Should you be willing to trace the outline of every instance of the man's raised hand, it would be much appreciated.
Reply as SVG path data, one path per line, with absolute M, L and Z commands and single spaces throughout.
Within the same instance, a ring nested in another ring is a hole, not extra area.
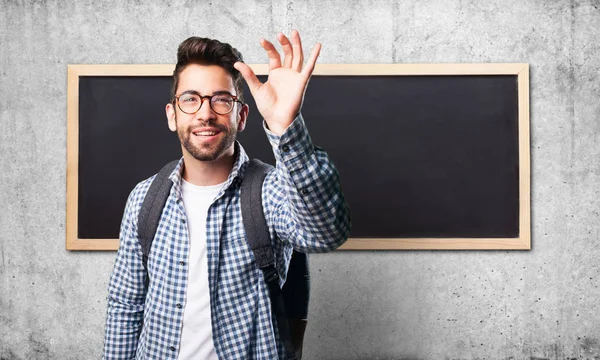
M 266 52 L 269 60 L 269 69 L 268 80 L 262 84 L 249 66 L 241 62 L 235 62 L 234 67 L 241 73 L 248 85 L 258 109 L 272 132 L 278 135 L 282 134 L 295 118 L 301 108 L 305 91 L 321 49 L 321 44 L 315 44 L 306 65 L 303 66 L 304 59 L 301 40 L 298 31 L 292 30 L 291 41 L 283 34 L 279 33 L 277 38 L 282 47 L 284 58 L 282 64 L 280 55 L 272 43 L 264 39 L 259 40 Z

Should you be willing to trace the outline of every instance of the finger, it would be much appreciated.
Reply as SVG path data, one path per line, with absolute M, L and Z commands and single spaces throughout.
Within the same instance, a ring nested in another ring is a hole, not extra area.
M 284 58 L 283 67 L 287 68 L 291 68 L 292 64 L 293 54 L 292 45 L 291 45 L 289 40 L 283 33 L 279 33 L 277 37 L 282 47 L 284 55 Z
M 261 45 L 267 53 L 269 60 L 269 66 L 270 70 L 272 70 L 281 67 L 281 61 L 280 56 L 276 49 L 275 48 L 272 43 L 264 39 L 261 39 L 260 42 Z
M 321 48 L 321 44 L 317 43 L 313 48 L 313 49 L 305 67 L 303 69 L 301 73 L 307 78 L 311 78 L 310 77 L 313 71 L 318 57 L 320 53 Z
M 292 43 L 294 58 L 293 57 L 292 69 L 298 72 L 302 71 L 303 60 L 304 62 L 303 53 L 301 40 L 297 30 L 292 30 Z
M 248 85 L 250 90 L 253 95 L 258 91 L 262 84 L 255 74 L 253 70 L 246 64 L 238 61 L 234 65 L 235 69 L 239 71 L 242 75 Z

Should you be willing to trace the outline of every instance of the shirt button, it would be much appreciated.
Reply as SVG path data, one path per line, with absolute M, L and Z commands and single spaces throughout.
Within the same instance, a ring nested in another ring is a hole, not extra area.
M 282 148 L 282 149 L 284 152 L 288 152 L 289 151 L 289 147 L 288 145 L 284 145 Z
M 185 264 L 185 262 L 184 261 L 180 261 L 179 265 L 180 264 L 182 266 L 186 265 Z
M 179 303 L 175 305 L 177 306 L 176 307 L 179 309 L 183 308 L 181 307 L 183 306 Z
M 175 351 L 177 349 L 173 346 L 171 346 L 170 349 L 171 351 Z
M 308 192 L 308 190 L 307 189 L 304 189 L 300 190 L 300 192 L 302 195 L 306 195 Z
M 182 219 L 182 221 L 185 225 L 186 222 L 186 219 Z

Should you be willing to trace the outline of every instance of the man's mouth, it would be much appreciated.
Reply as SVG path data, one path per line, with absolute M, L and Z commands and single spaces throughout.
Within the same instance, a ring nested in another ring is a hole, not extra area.
M 217 135 L 222 132 L 218 129 L 213 127 L 214 128 L 208 128 L 204 127 L 206 128 L 199 128 L 192 131 L 192 134 L 197 137 L 204 137 L 209 138 Z
M 197 132 L 193 134 L 196 136 L 213 136 L 217 134 L 217 132 L 213 131 L 203 131 L 201 132 Z

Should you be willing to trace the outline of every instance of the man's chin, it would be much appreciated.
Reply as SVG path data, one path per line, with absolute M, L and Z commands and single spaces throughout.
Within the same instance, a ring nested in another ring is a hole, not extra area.
M 218 160 L 221 157 L 227 152 L 227 149 L 223 149 L 219 146 L 216 148 L 210 148 L 200 149 L 196 147 L 190 146 L 185 146 L 186 150 L 191 156 L 197 160 L 205 162 L 210 162 Z
M 199 161 L 208 162 L 216 161 L 223 156 L 234 143 L 235 139 L 229 145 L 230 141 L 224 141 L 228 139 L 224 139 L 220 143 L 206 144 L 199 144 L 194 142 L 192 138 L 188 138 L 183 144 L 183 148 L 195 159 Z
M 205 162 L 210 162 L 214 161 L 218 159 L 218 156 L 215 154 L 192 154 L 193 157 L 197 160 Z
M 214 150 L 203 151 L 198 149 L 186 149 L 190 155 L 196 159 L 196 160 L 209 162 L 217 160 L 221 154 L 218 151 Z

